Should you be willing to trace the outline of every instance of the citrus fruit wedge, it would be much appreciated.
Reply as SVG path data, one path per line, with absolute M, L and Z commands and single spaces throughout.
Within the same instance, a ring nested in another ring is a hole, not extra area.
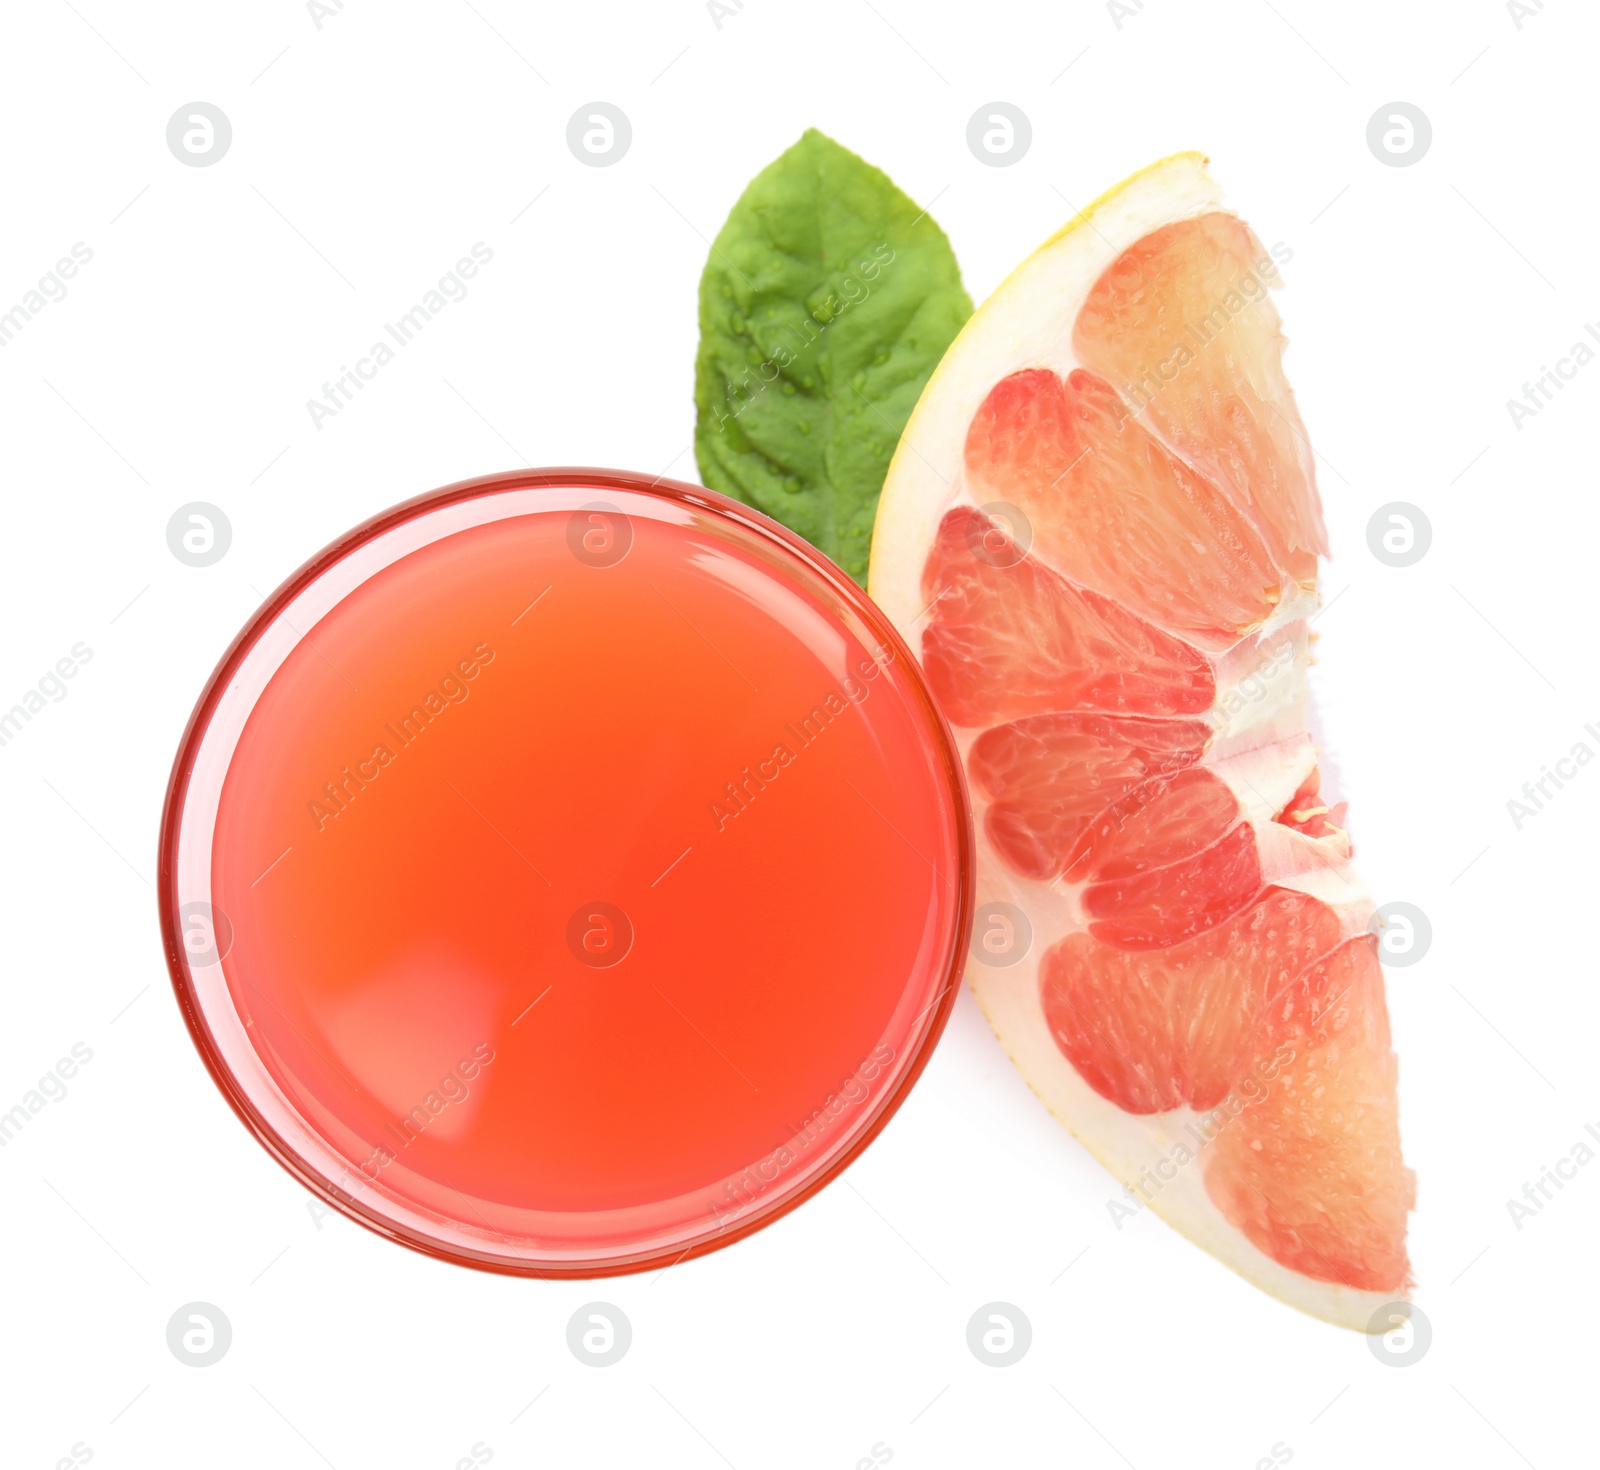
M 1404 1239 L 1415 1179 L 1400 1157 L 1396 1079 L 1369 896 L 1353 869 L 1342 809 L 1327 800 L 1309 727 L 1306 673 L 1324 534 L 1309 444 L 1282 368 L 1276 261 L 1223 202 L 1200 154 L 1168 157 L 1106 194 L 1024 262 L 966 324 L 926 387 L 891 464 L 876 521 L 869 590 L 919 655 L 964 756 L 979 837 L 979 911 L 966 974 L 996 1034 L 1037 1094 L 1124 1185 L 1107 1203 L 1117 1225 L 1146 1206 L 1246 1278 L 1309 1314 L 1362 1331 L 1412 1284 Z

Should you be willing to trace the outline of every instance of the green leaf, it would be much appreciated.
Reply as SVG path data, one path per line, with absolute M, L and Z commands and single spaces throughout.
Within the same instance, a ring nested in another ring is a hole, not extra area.
M 949 243 L 932 218 L 880 171 L 816 130 L 810 130 L 748 185 L 713 244 L 699 290 L 700 343 L 696 366 L 696 453 L 704 485 L 752 505 L 798 531 L 864 584 L 878 496 L 901 431 L 933 369 L 973 309 Z

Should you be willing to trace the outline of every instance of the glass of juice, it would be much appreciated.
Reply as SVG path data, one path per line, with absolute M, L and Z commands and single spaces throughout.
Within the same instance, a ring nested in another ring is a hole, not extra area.
M 220 1090 L 257 1139 L 300 1181 L 358 1222 L 418 1250 L 481 1268 L 530 1275 L 601 1275 L 659 1266 L 724 1245 L 792 1208 L 843 1169 L 883 1127 L 923 1068 L 952 1008 L 972 918 L 971 819 L 955 745 L 906 646 L 863 592 L 821 553 L 753 509 L 692 485 L 595 470 L 554 468 L 464 482 L 385 511 L 319 554 L 272 595 L 228 650 L 199 701 L 178 752 L 163 814 L 159 891 L 169 968 L 190 1031 Z

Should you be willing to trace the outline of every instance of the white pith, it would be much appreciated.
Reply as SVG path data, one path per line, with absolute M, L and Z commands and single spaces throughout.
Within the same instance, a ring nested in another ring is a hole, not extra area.
M 975 503 L 962 471 L 966 430 L 996 382 L 1024 368 L 1048 368 L 1063 377 L 1077 365 L 1071 335 L 1081 306 L 1099 277 L 1123 251 L 1157 228 L 1226 207 L 1201 155 L 1189 153 L 1163 160 L 1102 198 L 1021 264 L 971 318 L 932 376 L 903 434 L 880 499 L 871 560 L 869 592 L 919 653 L 928 619 L 920 578 L 938 526 L 952 506 Z M 985 835 L 986 800 L 975 786 L 971 792 L 979 850 L 978 904 L 1004 900 L 1024 910 L 1033 926 L 1032 946 L 1021 960 L 1004 968 L 970 960 L 966 977 L 999 1040 L 1037 1095 L 1127 1189 L 1107 1188 L 1108 1204 L 1152 1211 L 1254 1284 L 1315 1317 L 1366 1332 L 1376 1309 L 1396 1296 L 1313 1279 L 1273 1261 L 1227 1221 L 1205 1192 L 1202 1116 L 1188 1109 L 1157 1115 L 1131 1115 L 1095 1092 L 1056 1046 L 1039 997 L 1039 963 L 1051 945 L 1084 927 L 1078 885 L 1022 879 L 1001 862 Z M 1203 763 L 1227 781 L 1255 829 L 1265 882 L 1308 892 L 1335 909 L 1348 936 L 1367 929 L 1373 902 L 1351 866 L 1344 832 L 1315 840 L 1274 821 L 1316 763 L 1307 701 L 1308 619 L 1319 605 L 1316 593 L 1287 588 L 1268 624 L 1216 658 L 1217 699 L 1206 718 L 1214 730 Z M 964 759 L 979 730 L 955 730 Z M 1174 1165 L 1184 1148 L 1197 1157 Z

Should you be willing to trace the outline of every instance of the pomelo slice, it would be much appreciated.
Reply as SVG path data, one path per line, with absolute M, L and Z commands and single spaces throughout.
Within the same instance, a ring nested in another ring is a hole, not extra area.
M 964 755 L 980 838 L 979 903 L 1012 903 L 1028 916 L 1033 938 L 1021 961 L 971 960 L 966 975 L 998 1036 L 1037 1094 L 1126 1186 L 1108 1201 L 1115 1215 L 1147 1206 L 1248 1279 L 1310 1314 L 1360 1330 L 1412 1285 L 1404 1238 L 1415 1183 L 1400 1154 L 1396 1076 L 1368 896 L 1352 866 L 1341 806 L 1327 799 L 1309 730 L 1305 672 L 1319 556 L 1327 551 L 1308 440 L 1282 369 L 1276 262 L 1224 203 L 1197 153 L 1157 163 L 1105 195 L 1026 261 L 972 317 L 927 385 L 890 468 L 876 522 L 869 590 L 918 652 Z

